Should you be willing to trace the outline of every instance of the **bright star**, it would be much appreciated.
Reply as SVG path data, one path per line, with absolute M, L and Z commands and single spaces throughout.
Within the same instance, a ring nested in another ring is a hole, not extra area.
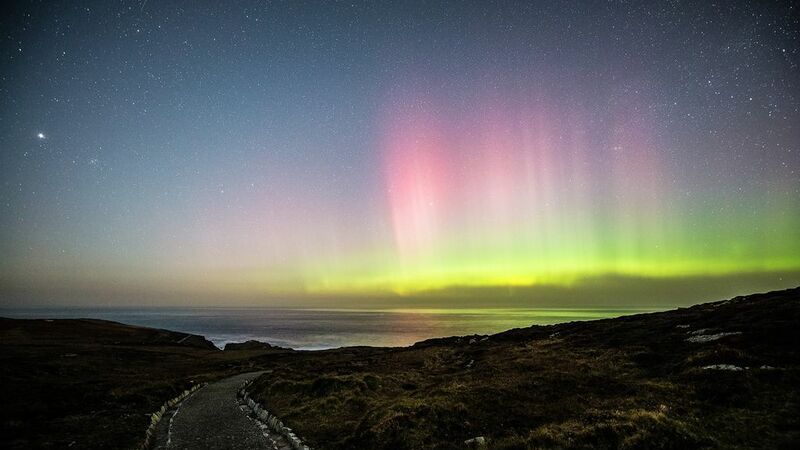
M 37 138 L 40 139 L 45 139 L 46 136 L 42 133 L 41 132 L 37 134 Z

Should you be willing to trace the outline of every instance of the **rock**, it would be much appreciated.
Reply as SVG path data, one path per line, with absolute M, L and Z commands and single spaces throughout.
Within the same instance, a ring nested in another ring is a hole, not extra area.
M 687 334 L 694 335 L 700 335 L 704 334 L 709 331 L 711 330 L 707 328 L 702 328 L 704 329 L 700 329 L 692 331 L 687 332 Z
M 184 336 L 177 341 L 176 344 L 183 346 L 193 347 L 198 348 L 210 350 L 219 350 L 211 341 L 209 341 L 202 336 L 189 334 Z
M 268 343 L 255 340 L 249 340 L 242 343 L 227 343 L 224 347 L 224 351 L 247 350 L 268 350 L 272 349 L 277 348 Z
M 727 336 L 739 335 L 743 334 L 740 332 L 722 332 L 717 334 L 709 335 L 705 335 L 701 334 L 699 335 L 695 335 L 686 339 L 687 342 L 697 343 L 701 343 L 713 341 L 720 339 Z
M 745 368 L 729 364 L 715 364 L 717 365 L 712 365 L 701 367 L 705 370 L 716 370 L 737 371 L 742 371 L 748 368 Z
M 302 450 L 303 446 L 302 442 L 294 433 L 288 432 L 285 436 L 290 445 L 293 450 Z
M 479 437 L 472 438 L 464 441 L 464 444 L 469 448 L 482 449 L 486 449 L 486 438 L 482 436 L 477 436 Z

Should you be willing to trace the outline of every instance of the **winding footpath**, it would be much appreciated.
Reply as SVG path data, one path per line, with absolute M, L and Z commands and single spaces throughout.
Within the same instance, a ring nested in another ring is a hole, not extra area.
M 249 410 L 237 401 L 236 393 L 244 382 L 256 378 L 262 372 L 254 372 L 237 375 L 208 385 L 198 390 L 166 414 L 159 424 L 156 433 L 154 449 L 186 450 L 207 449 L 289 450 L 290 447 L 283 437 L 270 433 L 266 427 L 248 415 Z

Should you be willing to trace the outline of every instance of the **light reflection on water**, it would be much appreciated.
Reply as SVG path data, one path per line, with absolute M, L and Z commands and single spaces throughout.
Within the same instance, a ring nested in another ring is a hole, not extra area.
M 396 309 L 374 310 L 294 309 L 262 308 L 165 308 L 121 309 L 60 308 L 56 309 L 0 309 L 0 316 L 22 318 L 96 318 L 143 326 L 165 329 L 203 335 L 220 348 L 229 342 L 241 342 L 253 339 L 284 347 L 299 349 L 320 349 L 359 345 L 380 346 L 406 346 L 428 338 L 475 334 L 491 334 L 514 328 L 582 320 L 591 320 L 652 311 L 654 309 Z

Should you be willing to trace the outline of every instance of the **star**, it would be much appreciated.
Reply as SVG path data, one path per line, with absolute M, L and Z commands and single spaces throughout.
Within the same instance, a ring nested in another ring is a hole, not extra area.
M 37 135 L 37 138 L 41 140 L 45 139 L 46 137 L 44 133 L 39 132 Z

